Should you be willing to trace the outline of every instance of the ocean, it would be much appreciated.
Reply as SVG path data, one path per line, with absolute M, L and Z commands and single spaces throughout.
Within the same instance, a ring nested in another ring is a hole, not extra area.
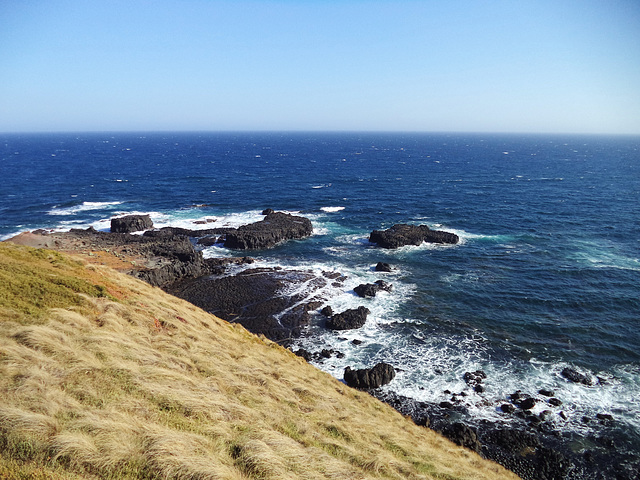
M 363 329 L 340 332 L 326 331 L 319 318 L 295 344 L 312 351 L 328 348 L 343 352 L 317 365 L 340 379 L 345 367 L 365 368 L 384 360 L 399 370 L 389 389 L 421 401 L 447 401 L 450 392 L 470 391 L 463 377 L 466 371 L 484 370 L 484 393 L 469 392 L 464 402 L 472 418 L 507 421 L 499 406 L 517 389 L 535 395 L 541 389 L 551 389 L 563 404 L 551 412 L 559 429 L 576 432 L 576 449 L 587 448 L 591 437 L 609 435 L 640 454 L 640 136 L 353 133 L 85 133 L 79 134 L 0 134 L 0 240 L 25 230 L 85 228 L 108 229 L 111 216 L 148 212 L 156 226 L 180 226 L 195 229 L 248 223 L 261 220 L 265 207 L 306 216 L 314 223 L 314 234 L 310 238 L 251 253 L 258 265 L 340 272 L 348 277 L 341 287 L 329 287 L 324 293 L 334 312 L 363 305 L 372 311 Z M 460 244 L 447 246 L 425 244 L 388 251 L 368 243 L 369 232 L 398 223 L 421 224 L 460 235 Z M 380 279 L 393 283 L 393 290 L 365 300 L 354 294 L 353 287 Z M 600 380 L 593 387 L 567 381 L 560 372 L 567 366 Z M 238 255 L 219 246 L 205 248 L 205 257 Z M 382 260 L 394 266 L 393 273 L 375 272 L 374 265 Z M 612 415 L 614 423 L 591 421 L 598 414 Z M 202 226 L 193 222 L 206 219 L 216 221 Z M 535 412 L 549 407 L 542 402 Z

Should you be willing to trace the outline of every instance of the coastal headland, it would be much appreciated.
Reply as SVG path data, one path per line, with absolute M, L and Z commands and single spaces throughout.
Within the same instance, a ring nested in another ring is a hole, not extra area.
M 50 246 L 75 252 L 72 256 L 47 248 L 33 248 L 6 242 L 0 244 L 0 393 L 0 477 L 8 479 L 30 478 L 65 479 L 95 478 L 304 479 L 356 478 L 365 479 L 516 479 L 516 475 L 431 431 L 417 425 L 368 394 L 349 387 L 264 336 L 254 335 L 237 323 L 229 323 L 136 278 L 115 271 L 111 266 L 139 273 L 147 268 L 137 248 L 113 243 L 111 235 L 69 233 L 66 244 L 62 235 L 22 235 L 18 242 L 52 242 Z M 90 236 L 111 240 L 100 247 Z M 149 248 L 148 242 L 142 241 L 138 248 Z M 127 247 L 131 257 L 121 253 Z
M 301 240 L 312 234 L 311 222 L 305 218 L 267 209 L 263 221 L 237 228 L 194 230 L 170 228 L 155 229 L 146 216 L 130 216 L 112 220 L 112 231 L 74 230 L 67 232 L 27 231 L 10 240 L 13 244 L 54 250 L 80 257 L 100 270 L 104 266 L 138 279 L 184 300 L 221 319 L 244 327 L 250 332 L 263 336 L 265 345 L 289 346 L 314 317 L 325 319 L 326 328 L 341 329 L 361 328 L 366 321 L 368 310 L 363 306 L 353 311 L 335 312 L 325 308 L 325 285 L 340 286 L 344 279 L 339 273 L 256 267 L 252 258 L 244 254 L 278 245 L 291 240 Z M 545 420 L 545 412 L 535 416 L 530 410 L 536 403 L 545 402 L 550 410 L 561 408 L 562 402 L 550 392 L 526 392 L 526 386 L 496 407 L 505 413 L 505 422 L 501 424 L 487 422 L 469 423 L 465 415 L 464 392 L 451 392 L 451 401 L 432 405 L 393 393 L 393 366 L 381 364 L 366 370 L 345 372 L 345 381 L 371 395 L 357 394 L 378 398 L 412 420 L 416 427 L 429 432 L 433 430 L 466 449 L 500 464 L 525 479 L 554 479 L 585 478 L 614 471 L 611 460 L 598 462 L 606 453 L 597 451 L 588 459 L 573 452 L 561 431 Z M 395 225 L 388 230 L 371 232 L 370 242 L 382 248 L 395 248 L 424 242 L 457 243 L 459 239 L 453 233 L 430 230 L 427 226 Z M 198 246 L 219 243 L 242 254 L 234 257 L 204 259 Z M 363 298 L 375 296 L 378 291 L 392 289 L 392 285 L 381 281 L 357 287 L 356 293 Z M 481 395 L 486 374 L 478 371 L 465 374 L 465 383 Z M 310 361 L 342 354 L 334 351 L 311 352 L 298 350 L 296 355 Z M 258 454 L 242 447 L 233 461 Z M 567 371 L 567 381 L 582 381 L 579 371 Z M 339 425 L 340 439 L 351 438 L 352 434 Z M 510 478 L 504 472 L 494 471 L 487 478 Z M 437 475 L 421 477 L 412 473 L 397 478 L 441 478 Z M 377 473 L 384 472 L 395 462 L 390 459 L 384 468 L 376 465 Z M 455 474 L 450 478 L 485 478 L 480 475 L 476 477 Z M 182 314 L 171 325 L 182 327 Z M 380 264 L 379 271 L 388 271 L 393 266 Z M 245 466 L 243 474 L 258 472 Z M 618 471 L 618 478 L 627 478 L 624 471 Z M 118 299 L 115 288 L 109 298 Z M 160 330 L 166 327 L 156 316 Z M 390 382 L 389 388 L 378 388 Z M 611 421 L 605 418 L 594 421 Z

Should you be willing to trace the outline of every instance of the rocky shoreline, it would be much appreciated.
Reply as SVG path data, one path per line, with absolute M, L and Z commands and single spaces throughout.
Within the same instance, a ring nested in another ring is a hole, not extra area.
M 220 259 L 204 259 L 198 245 L 224 244 L 228 248 L 243 251 L 270 248 L 287 241 L 304 239 L 313 233 L 309 219 L 267 209 L 263 221 L 235 229 L 219 228 L 196 230 L 172 228 L 154 229 L 149 217 L 137 215 L 112 219 L 112 232 L 101 232 L 91 229 L 57 233 L 38 231 L 21 234 L 11 239 L 14 243 L 57 249 L 68 253 L 84 255 L 157 286 L 228 321 L 240 323 L 250 331 L 287 346 L 300 334 L 327 301 L 324 292 L 327 286 L 340 287 L 345 279 L 337 272 L 323 272 L 319 275 L 303 269 L 255 268 L 251 257 L 243 256 Z M 504 422 L 473 421 L 466 412 L 465 401 L 471 394 L 482 396 L 485 382 L 490 381 L 482 371 L 467 372 L 464 378 L 469 391 L 449 392 L 450 400 L 436 405 L 397 395 L 391 387 L 379 388 L 393 380 L 395 373 L 391 365 L 379 364 L 369 369 L 345 371 L 345 382 L 370 393 L 411 418 L 416 423 L 438 431 L 455 442 L 499 463 L 525 479 L 639 479 L 640 462 L 623 454 L 606 432 L 616 421 L 609 415 L 586 420 L 601 425 L 602 436 L 588 439 L 589 448 L 572 449 L 581 440 L 564 431 L 552 418 L 562 414 L 562 402 L 549 391 L 515 392 L 499 406 L 505 418 Z M 420 245 L 423 241 L 456 244 L 459 240 L 454 234 L 431 230 L 426 226 L 395 225 L 388 230 L 371 232 L 370 241 L 382 248 L 395 248 L 405 245 Z M 327 328 L 339 330 L 358 328 L 364 326 L 369 310 L 363 307 L 336 313 L 326 308 L 322 310 Z M 380 290 L 391 290 L 393 285 L 380 281 L 356 287 L 356 294 L 364 298 L 373 297 Z M 561 374 L 569 381 L 592 387 L 599 381 L 569 367 Z M 341 353 L 333 351 L 310 352 L 298 350 L 297 354 L 307 359 L 319 361 Z M 380 262 L 375 270 L 390 271 L 392 266 Z M 536 405 L 545 405 L 538 415 L 531 412 Z M 130 234 L 145 230 L 144 234 Z

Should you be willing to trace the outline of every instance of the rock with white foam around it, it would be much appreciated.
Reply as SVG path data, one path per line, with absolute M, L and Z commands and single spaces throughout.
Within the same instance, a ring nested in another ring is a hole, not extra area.
M 420 245 L 424 242 L 443 244 L 457 244 L 459 241 L 459 237 L 452 233 L 442 231 L 432 230 L 427 225 L 419 225 L 397 224 L 386 230 L 375 230 L 370 234 L 369 241 L 376 244 L 381 247 L 391 249 L 409 245 Z
M 367 317 L 370 312 L 370 310 L 365 307 L 361 306 L 356 309 L 350 309 L 338 314 L 336 314 L 327 320 L 326 324 L 327 328 L 334 330 L 347 330 L 361 328 L 366 322 Z
M 596 381 L 589 375 L 584 374 L 580 372 L 576 369 L 571 367 L 566 367 L 562 370 L 561 375 L 568 380 L 574 383 L 579 383 L 587 386 L 591 386 L 595 385 Z
M 146 230 L 153 228 L 153 223 L 149 215 L 129 215 L 122 217 L 111 218 L 111 233 L 128 233 Z
M 354 292 L 359 296 L 364 298 L 369 297 L 374 297 L 378 291 L 383 290 L 389 292 L 392 290 L 392 285 L 382 280 L 379 280 L 372 284 L 361 284 L 354 288 Z

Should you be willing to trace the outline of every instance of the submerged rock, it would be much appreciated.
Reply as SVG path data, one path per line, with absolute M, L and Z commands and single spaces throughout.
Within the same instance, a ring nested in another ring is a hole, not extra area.
M 369 241 L 376 244 L 381 247 L 390 249 L 408 245 L 419 245 L 425 242 L 445 244 L 455 244 L 459 242 L 459 237 L 452 233 L 442 231 L 432 230 L 427 225 L 419 225 L 397 224 L 386 230 L 375 230 L 370 234 Z

